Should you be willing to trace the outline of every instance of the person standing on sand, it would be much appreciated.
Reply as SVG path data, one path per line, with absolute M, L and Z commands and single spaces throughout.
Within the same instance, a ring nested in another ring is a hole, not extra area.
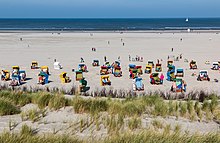
M 125 43 L 123 41 L 123 46 L 125 46 Z
M 110 41 L 108 41 L 108 46 L 110 43 Z
M 182 59 L 182 54 L 180 54 L 180 59 Z
M 172 47 L 171 51 L 173 52 L 174 49 Z
M 118 61 L 120 61 L 120 56 L 118 56 Z
M 104 56 L 104 60 L 106 63 L 107 59 L 106 56 Z
M 186 84 L 185 80 L 182 80 L 183 86 L 183 91 L 186 92 L 186 88 L 187 84 Z
M 129 61 L 131 61 L 131 56 L 129 54 Z
M 81 56 L 81 63 L 85 62 L 84 61 L 84 60 Z
M 161 73 L 160 78 L 160 83 L 163 84 L 164 77 L 163 73 Z

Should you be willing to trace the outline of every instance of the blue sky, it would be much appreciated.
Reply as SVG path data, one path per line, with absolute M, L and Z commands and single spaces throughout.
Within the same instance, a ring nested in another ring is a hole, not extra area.
M 220 17 L 220 0 L 0 0 L 0 18 L 151 18 L 184 17 Z

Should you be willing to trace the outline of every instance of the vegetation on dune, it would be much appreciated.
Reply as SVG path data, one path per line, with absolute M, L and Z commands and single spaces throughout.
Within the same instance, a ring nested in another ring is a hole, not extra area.
M 0 98 L 0 116 L 5 115 L 11 115 L 20 113 L 20 109 L 13 104 L 10 100 L 4 98 Z
M 147 143 L 185 143 L 189 142 L 196 143 L 207 143 L 205 142 L 213 143 L 220 142 L 220 138 L 219 134 L 215 134 L 199 135 L 193 135 L 174 133 L 168 134 L 160 133 L 153 131 L 145 131 L 137 134 L 133 133 L 126 133 L 122 135 L 116 136 L 112 136 L 104 140 L 105 143 L 138 143 L 142 142 Z
M 159 116 L 164 117 L 173 116 L 177 118 L 181 117 L 186 118 L 192 121 L 207 121 L 212 120 L 220 123 L 220 109 L 217 96 L 213 95 L 208 97 L 201 93 L 204 97 L 203 102 L 199 102 L 199 100 L 166 100 L 157 94 L 152 94 L 147 96 L 133 97 L 127 97 L 123 99 L 101 98 L 84 98 L 77 96 L 70 98 L 65 98 L 63 94 L 56 92 L 51 93 L 43 91 L 35 92 L 0 90 L 0 115 L 5 115 L 20 114 L 23 121 L 29 120 L 35 123 L 45 117 L 49 110 L 58 110 L 67 106 L 72 106 L 76 114 L 86 114 L 88 118 L 82 118 L 74 124 L 74 132 L 82 133 L 89 129 L 99 131 L 104 129 L 107 133 L 107 138 L 102 138 L 102 140 L 96 140 L 96 138 L 92 139 L 93 142 L 105 142 L 109 143 L 114 142 L 118 143 L 129 142 L 176 142 L 180 143 L 184 142 L 220 142 L 220 134 L 196 135 L 183 134 L 180 130 L 181 128 L 178 124 L 174 127 L 169 124 L 163 124 L 163 122 L 157 119 L 152 120 L 150 123 L 150 127 L 154 127 L 145 131 L 146 127 L 143 129 L 143 120 L 145 116 L 155 117 Z M 44 136 L 36 135 L 34 130 L 25 125 L 23 125 L 19 134 L 7 133 L 0 134 L 0 142 L 4 141 L 11 142 L 17 141 L 22 142 L 87 142 L 87 140 L 82 141 L 74 137 L 49 135 Z M 30 103 L 38 105 L 39 109 L 33 109 L 26 111 L 20 111 L 21 107 Z M 104 94 L 102 90 L 102 93 L 95 93 L 98 94 Z
M 92 142 L 97 143 L 138 143 L 142 142 L 147 143 L 185 143 L 189 142 L 192 143 L 196 142 L 201 143 L 208 143 L 206 142 L 213 143 L 220 142 L 220 135 L 216 133 L 217 134 L 203 134 L 205 135 L 195 134 L 191 135 L 187 134 L 180 134 L 179 132 L 175 133 L 167 132 L 168 133 L 161 132 L 161 133 L 154 130 L 148 130 L 146 131 L 142 131 L 137 133 L 131 132 L 129 131 L 122 134 L 113 135 L 97 140 L 99 139 L 93 139 L 92 138 Z M 55 135 L 36 135 L 34 134 L 34 130 L 27 126 L 28 125 L 23 125 L 21 130 L 20 133 L 11 133 L 7 132 L 0 134 L 0 142 L 14 143 L 15 142 L 21 142 L 32 143 L 30 142 L 39 143 L 45 142 L 50 143 L 58 142 L 67 143 L 83 143 L 90 142 L 91 140 L 87 139 L 81 140 L 76 137 L 72 136 L 62 135 L 63 136 Z M 166 128 L 169 129 L 169 127 Z
M 1 111 L 1 115 L 16 114 L 20 112 L 20 107 L 21 107 L 29 103 L 37 104 L 39 108 L 43 111 L 47 107 L 51 110 L 57 110 L 63 107 L 68 106 L 73 106 L 75 113 L 88 113 L 92 115 L 98 114 L 102 112 L 106 112 L 110 115 L 119 115 L 123 117 L 127 117 L 142 116 L 143 114 L 147 114 L 153 116 L 160 116 L 164 117 L 171 116 L 182 117 L 187 118 L 193 121 L 196 120 L 202 121 L 203 120 L 210 120 L 214 119 L 220 122 L 220 109 L 217 96 L 212 94 L 213 95 L 206 97 L 203 93 L 199 93 L 204 96 L 203 103 L 197 101 L 189 100 L 186 101 L 182 100 L 178 101 L 178 100 L 173 101 L 173 100 L 166 101 L 162 97 L 155 93 L 156 95 L 151 94 L 150 96 L 132 97 L 128 97 L 122 100 L 107 98 L 108 99 L 96 98 L 89 98 L 85 99 L 78 96 L 70 99 L 65 98 L 61 93 L 55 93 L 43 92 L 41 91 L 32 93 L 32 92 L 21 91 L 1 90 L 0 93 Z

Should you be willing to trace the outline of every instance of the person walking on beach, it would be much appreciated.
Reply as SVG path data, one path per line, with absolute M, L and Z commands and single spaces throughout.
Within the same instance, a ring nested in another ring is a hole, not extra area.
M 186 92 L 186 88 L 187 84 L 186 84 L 185 80 L 182 80 L 183 86 L 183 91 Z
M 123 46 L 125 46 L 125 43 L 123 41 Z
M 131 61 L 131 56 L 129 54 L 129 61 Z
M 118 56 L 118 61 L 120 61 L 120 56 Z
M 143 62 L 143 57 L 141 57 L 140 61 Z
M 81 56 L 81 63 L 85 62 L 84 61 L 84 60 Z
M 110 41 L 108 41 L 108 46 L 110 43 Z
M 173 52 L 174 49 L 172 47 L 171 51 Z
M 159 64 L 159 59 L 157 59 L 157 64 Z
M 106 63 L 107 59 L 106 56 L 104 56 L 104 60 Z
M 163 73 L 161 73 L 160 78 L 160 83 L 163 84 L 164 77 Z

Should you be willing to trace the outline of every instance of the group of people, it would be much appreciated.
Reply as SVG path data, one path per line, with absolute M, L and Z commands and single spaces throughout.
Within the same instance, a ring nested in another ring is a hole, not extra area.
M 143 57 L 141 57 L 137 55 L 136 54 L 135 58 L 132 58 L 130 54 L 129 57 L 129 61 L 136 61 L 143 62 Z

